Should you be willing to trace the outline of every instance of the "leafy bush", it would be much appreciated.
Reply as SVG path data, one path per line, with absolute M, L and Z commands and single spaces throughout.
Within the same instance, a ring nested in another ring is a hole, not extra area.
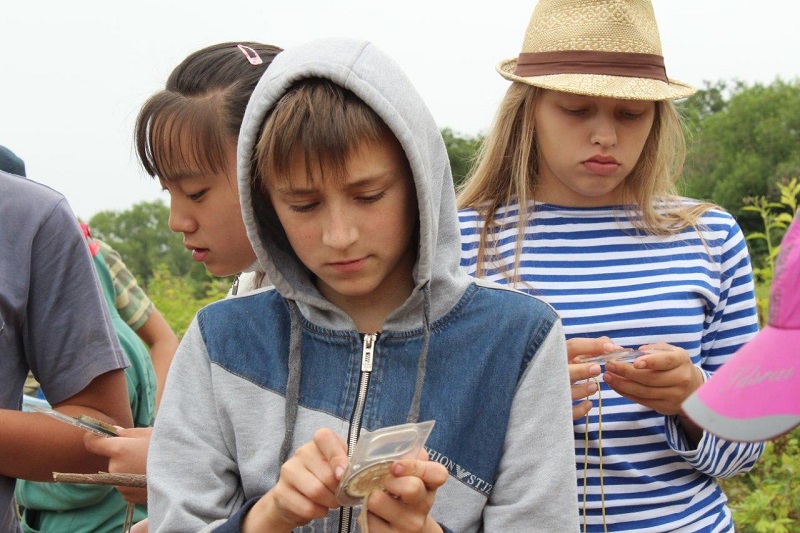
M 689 140 L 689 151 L 683 173 L 682 193 L 689 197 L 709 200 L 733 213 L 748 233 L 759 226 L 758 221 L 741 212 L 741 199 L 747 196 L 772 195 L 771 185 L 786 176 L 794 176 L 800 173 L 800 104 L 800 79 L 784 81 L 777 79 L 769 84 L 748 84 L 740 81 L 708 83 L 694 95 L 678 104 L 684 116 Z
M 767 443 L 764 454 L 754 469 L 749 473 L 721 481 L 722 487 L 729 499 L 729 505 L 732 510 L 737 530 L 745 532 L 774 533 L 800 532 L 800 427 L 792 432 Z
M 758 303 L 760 324 L 765 325 L 766 310 L 769 288 L 772 280 L 774 265 L 779 249 L 779 243 L 789 225 L 798 212 L 798 198 L 800 194 L 800 184 L 797 177 L 777 183 L 777 187 L 780 193 L 780 202 L 773 202 L 764 197 L 745 198 L 743 210 L 758 214 L 765 230 L 746 234 L 746 238 L 751 251 Z
M 157 265 L 148 286 L 148 296 L 175 332 L 178 337 L 182 337 L 196 313 L 204 306 L 225 297 L 230 287 L 230 281 L 226 279 L 208 277 L 207 281 L 201 283 L 188 276 L 178 277 L 173 275 L 165 265 Z

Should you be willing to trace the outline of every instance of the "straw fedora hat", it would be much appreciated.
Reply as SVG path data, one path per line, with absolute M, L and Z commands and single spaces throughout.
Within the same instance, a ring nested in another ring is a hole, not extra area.
M 640 100 L 670 100 L 688 97 L 696 91 L 691 85 L 667 77 L 655 15 L 650 0 L 540 0 L 535 8 L 526 31 L 521 52 L 518 57 L 501 61 L 496 69 L 506 79 L 552 90 L 593 96 Z

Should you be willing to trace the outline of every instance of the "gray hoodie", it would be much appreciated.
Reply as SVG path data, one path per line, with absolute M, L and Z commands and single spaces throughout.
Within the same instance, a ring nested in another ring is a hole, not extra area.
M 445 465 L 452 477 L 438 490 L 432 516 L 452 531 L 573 531 L 578 529 L 569 384 L 563 331 L 556 313 L 539 299 L 467 277 L 459 268 L 460 240 L 453 184 L 445 146 L 435 122 L 413 86 L 392 60 L 369 42 L 327 38 L 280 53 L 251 96 L 240 134 L 238 150 L 239 190 L 245 225 L 259 261 L 275 287 L 219 302 L 202 309 L 187 332 L 172 364 L 147 463 L 151 525 L 158 531 L 195 531 L 204 527 L 235 531 L 248 508 L 275 484 L 282 462 L 323 426 L 347 436 L 409 421 L 437 420 L 426 447 L 431 459 Z M 415 286 L 409 298 L 388 316 L 376 341 L 371 371 L 364 371 L 362 352 L 370 336 L 359 334 L 349 316 L 321 295 L 304 266 L 265 231 L 266 202 L 252 185 L 251 164 L 265 114 L 296 81 L 311 77 L 327 78 L 353 92 L 383 119 L 405 151 L 414 179 L 419 210 L 419 245 L 413 274 Z M 337 509 L 303 527 L 300 531 L 336 531 L 348 529 L 350 512 Z

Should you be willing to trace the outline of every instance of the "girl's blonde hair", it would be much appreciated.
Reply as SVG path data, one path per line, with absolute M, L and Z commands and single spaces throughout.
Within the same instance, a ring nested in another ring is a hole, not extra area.
M 493 128 L 482 144 L 472 171 L 458 193 L 458 208 L 474 208 L 485 221 L 481 230 L 478 255 L 477 276 L 483 275 L 486 263 L 494 263 L 516 283 L 529 201 L 535 200 L 538 174 L 535 135 L 534 111 L 541 89 L 515 81 L 509 88 L 500 105 Z M 677 195 L 675 186 L 683 168 L 686 148 L 680 117 L 672 101 L 656 101 L 654 122 L 640 158 L 622 185 L 621 200 L 630 212 L 632 222 L 637 229 L 653 235 L 665 236 L 677 234 L 689 227 L 697 229 L 699 218 L 715 205 L 706 202 L 684 203 Z M 497 265 L 500 258 L 490 236 L 507 224 L 496 219 L 499 207 L 510 204 L 515 200 L 519 203 L 519 216 L 514 265 Z

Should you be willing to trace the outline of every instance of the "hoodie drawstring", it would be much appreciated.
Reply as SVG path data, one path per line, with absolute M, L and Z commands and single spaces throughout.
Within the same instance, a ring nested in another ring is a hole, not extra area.
M 419 418 L 422 392 L 426 371 L 426 366 L 430 336 L 430 302 L 431 300 L 429 282 L 426 282 L 422 289 L 423 297 L 423 339 L 421 351 L 418 360 L 415 388 L 411 406 L 406 419 L 408 423 L 416 423 Z
M 300 314 L 296 302 L 289 300 L 290 318 L 290 342 L 288 364 L 288 373 L 285 404 L 285 432 L 279 455 L 279 465 L 283 465 L 288 459 L 292 447 L 298 409 L 301 371 L 301 351 L 302 329 Z

